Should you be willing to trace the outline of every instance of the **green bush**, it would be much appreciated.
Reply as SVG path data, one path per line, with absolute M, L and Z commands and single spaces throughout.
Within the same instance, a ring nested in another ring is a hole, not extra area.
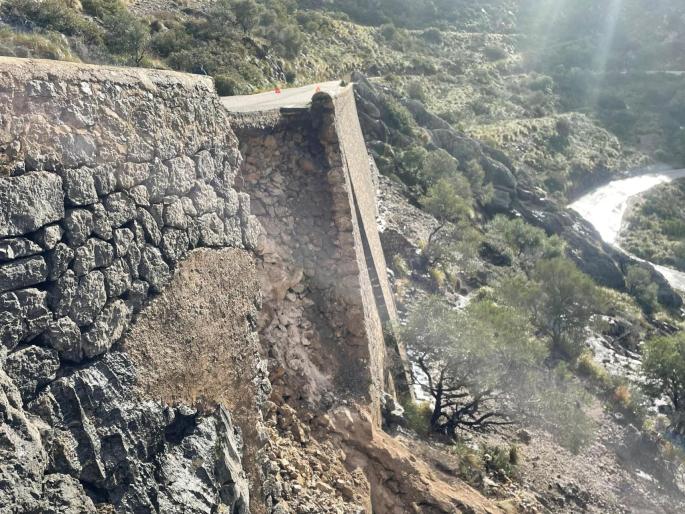
M 69 36 L 80 37 L 88 44 L 100 44 L 104 36 L 102 29 L 95 23 L 82 17 L 78 12 L 66 5 L 62 0 L 6 0 L 0 7 L 0 12 L 5 22 L 26 27 L 37 27 L 56 32 Z
M 658 306 L 658 286 L 652 280 L 650 271 L 638 265 L 629 266 L 626 276 L 626 283 L 628 291 L 638 302 L 648 314 L 654 313 Z
M 484 49 L 484 53 L 486 57 L 489 61 L 497 61 L 505 59 L 507 56 L 506 50 L 500 47 L 494 46 L 486 46 Z
M 422 437 L 428 437 L 430 430 L 430 426 L 431 408 L 429 403 L 425 402 L 419 402 L 407 397 L 406 396 L 401 403 L 404 409 L 404 416 L 407 423 L 407 427 L 412 430 L 418 435 Z

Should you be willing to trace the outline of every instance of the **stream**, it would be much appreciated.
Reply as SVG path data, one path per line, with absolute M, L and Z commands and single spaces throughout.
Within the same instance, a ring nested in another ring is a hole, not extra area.
M 685 169 L 651 172 L 628 178 L 615 180 L 590 192 L 568 206 L 576 211 L 595 227 L 604 241 L 617 247 L 617 239 L 631 198 L 647 191 L 658 185 L 670 182 L 677 179 L 685 178 Z M 685 292 L 685 273 L 671 268 L 650 263 L 665 277 L 674 289 Z

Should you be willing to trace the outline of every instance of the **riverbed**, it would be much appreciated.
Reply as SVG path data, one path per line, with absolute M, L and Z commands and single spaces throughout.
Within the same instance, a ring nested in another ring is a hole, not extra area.
M 667 183 L 685 177 L 685 169 L 665 171 L 650 172 L 623 179 L 615 180 L 604 185 L 583 196 L 569 206 L 576 211 L 595 227 L 604 241 L 618 247 L 617 241 L 630 199 L 661 184 Z M 664 276 L 674 289 L 685 292 L 685 273 L 671 268 L 650 263 Z

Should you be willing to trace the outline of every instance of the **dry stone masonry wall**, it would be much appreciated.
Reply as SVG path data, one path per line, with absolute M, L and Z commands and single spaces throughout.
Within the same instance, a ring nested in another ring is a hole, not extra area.
M 372 412 L 378 415 L 383 392 L 395 395 L 394 381 L 404 374 L 400 350 L 397 346 L 386 348 L 383 325 L 396 319 L 395 308 L 387 281 L 385 263 L 375 223 L 375 197 L 367 153 L 359 126 L 352 91 L 349 87 L 333 100 L 327 93 L 315 95 L 310 109 L 292 109 L 252 114 L 234 114 L 232 123 L 238 135 L 245 163 L 235 185 L 250 194 L 253 209 L 268 236 L 262 247 L 264 271 L 271 292 L 262 315 L 261 334 L 275 360 L 272 367 L 278 370 L 272 377 L 274 387 L 284 401 L 305 401 L 329 406 L 332 391 L 345 391 L 372 404 Z M 398 383 L 406 387 L 406 379 Z
M 180 74 L 2 58 L 0 62 L 0 419 L 0 502 L 3 512 L 94 512 L 94 502 L 110 503 L 123 512 L 210 512 L 222 505 L 231 512 L 247 512 L 247 486 L 240 467 L 240 440 L 226 411 L 206 417 L 187 407 L 172 408 L 137 397 L 135 370 L 128 355 L 113 348 L 151 295 L 159 292 L 171 281 L 175 267 L 193 247 L 254 247 L 259 229 L 256 219 L 249 214 L 249 198 L 232 188 L 241 159 L 232 130 L 209 80 Z

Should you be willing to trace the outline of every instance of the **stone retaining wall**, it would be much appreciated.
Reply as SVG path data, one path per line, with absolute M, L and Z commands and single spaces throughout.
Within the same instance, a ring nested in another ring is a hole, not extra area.
M 273 359 L 273 368 L 283 370 L 271 378 L 275 390 L 289 403 L 301 401 L 329 406 L 332 398 L 345 392 L 372 404 L 374 415 L 379 416 L 383 393 L 395 394 L 395 381 L 405 393 L 407 386 L 403 353 L 396 345 L 386 347 L 383 328 L 396 320 L 396 311 L 387 279 L 386 268 L 375 221 L 375 197 L 368 157 L 357 118 L 351 87 L 334 100 L 326 94 L 315 95 L 311 108 L 232 115 L 232 124 L 238 136 L 245 163 L 235 185 L 250 195 L 253 211 L 266 231 L 262 274 L 267 280 L 271 294 L 266 299 L 261 321 L 261 334 Z
M 174 265 L 193 247 L 250 246 L 254 233 L 247 195 L 240 195 L 231 187 L 241 160 L 235 139 L 208 81 L 177 74 L 102 68 L 6 59 L 0 60 L 0 141 L 2 164 L 0 191 L 0 301 L 3 306 L 0 339 L 9 350 L 31 341 L 56 351 L 60 359 L 76 362 L 103 354 L 121 337 L 131 318 L 150 293 L 159 292 L 168 281 Z
M 241 160 L 236 139 L 209 79 L 174 73 L 5 58 L 0 58 L 0 434 L 0 502 L 3 512 L 96 512 L 94 503 L 113 504 L 118 512 L 248 512 L 248 485 L 240 464 L 240 439 L 226 411 L 200 413 L 190 406 L 172 407 L 141 397 L 131 357 L 115 346 L 151 296 L 163 290 L 172 279 L 175 266 L 195 247 L 253 248 L 260 228 L 249 212 L 249 198 L 232 187 Z M 253 293 L 239 302 L 253 302 Z M 164 336 L 155 342 L 164 347 Z M 233 322 L 247 325 L 245 318 Z

